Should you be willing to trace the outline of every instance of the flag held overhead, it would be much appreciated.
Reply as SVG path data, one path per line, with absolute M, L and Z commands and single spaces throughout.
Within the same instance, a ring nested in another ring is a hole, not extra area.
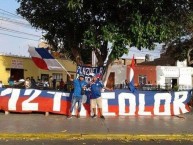
M 130 77 L 129 88 L 132 93 L 134 93 L 136 89 L 134 85 L 134 74 L 135 60 L 133 55 L 132 61 L 130 67 Z
M 49 53 L 47 49 L 41 48 L 29 47 L 28 52 L 29 52 L 32 59 L 36 66 L 41 69 L 46 70 L 64 70 L 60 63 Z

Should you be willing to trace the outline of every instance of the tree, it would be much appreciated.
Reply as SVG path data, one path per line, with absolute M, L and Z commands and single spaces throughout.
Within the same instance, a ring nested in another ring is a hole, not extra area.
M 52 45 L 55 50 L 60 49 L 61 51 L 70 53 L 72 57 L 70 58 L 78 64 L 84 64 L 83 60 L 84 52 L 94 51 L 98 60 L 98 65 L 103 66 L 108 55 L 108 59 L 106 66 L 107 69 L 114 60 L 120 57 L 125 53 L 128 53 L 131 46 L 135 46 L 139 49 L 145 47 L 151 50 L 155 48 L 154 42 L 164 42 L 173 39 L 180 35 L 179 29 L 190 22 L 189 15 L 183 15 L 186 13 L 192 13 L 192 3 L 188 0 L 112 0 L 56 0 L 35 0 L 31 1 L 25 0 L 18 0 L 20 7 L 17 11 L 23 17 L 30 22 L 33 27 L 44 30 L 46 33 L 44 36 L 47 41 Z M 108 54 L 108 42 L 112 44 L 110 56 Z M 183 18 L 183 25 L 178 20 Z
M 192 38 L 180 39 L 173 41 L 164 46 L 163 51 L 164 52 L 166 52 L 166 54 L 171 56 L 175 60 L 184 61 L 186 58 L 188 66 L 193 66 L 193 36 Z
M 169 55 L 177 61 L 177 60 L 182 61 L 187 60 L 188 67 L 189 66 L 193 66 L 193 35 L 192 37 L 193 31 L 193 14 L 190 14 L 192 15 L 188 17 L 192 19 L 191 20 L 188 26 L 184 26 L 183 29 L 179 30 L 182 32 L 186 32 L 176 37 L 176 39 L 166 42 L 166 43 L 163 47 L 162 51 L 168 55 Z
M 168 55 L 169 55 L 176 60 L 183 61 L 186 59 L 189 66 L 193 66 L 193 36 L 192 38 L 193 30 L 193 2 L 190 2 L 189 8 L 188 11 L 183 11 L 181 10 L 183 15 L 180 16 L 179 19 L 178 23 L 180 24 L 177 30 L 178 31 L 179 31 L 178 35 L 173 39 L 167 40 L 162 50 L 164 52 Z

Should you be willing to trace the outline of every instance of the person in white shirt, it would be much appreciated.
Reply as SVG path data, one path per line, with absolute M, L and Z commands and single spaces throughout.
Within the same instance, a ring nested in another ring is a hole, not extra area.
M 29 77 L 27 77 L 24 84 L 26 89 L 29 89 L 31 86 L 31 81 Z
M 127 78 L 123 83 L 123 87 L 124 89 L 128 89 L 128 85 L 129 85 Z
M 2 81 L 0 81 L 0 88 L 3 88 L 4 84 L 3 85 Z

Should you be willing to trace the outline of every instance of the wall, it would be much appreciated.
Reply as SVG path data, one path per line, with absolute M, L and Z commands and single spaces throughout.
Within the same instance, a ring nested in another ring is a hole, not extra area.
M 7 84 L 8 79 L 9 75 L 9 71 L 6 71 L 6 67 L 4 66 L 10 66 L 10 62 L 9 57 L 6 57 L 0 56 L 0 80 L 4 83 L 2 84 Z
M 180 75 L 179 80 L 179 85 L 181 88 L 182 89 L 188 89 L 192 88 L 192 81 L 193 69 L 189 67 L 184 67 L 180 68 L 180 73 L 179 71 Z
M 172 79 L 176 79 L 178 80 L 178 84 L 177 84 L 180 88 L 181 89 L 188 89 L 192 88 L 192 82 L 193 68 L 189 67 L 184 67 L 168 66 L 157 66 L 156 70 L 157 70 L 156 76 L 157 74 L 157 79 L 158 85 L 163 85 L 164 87 L 165 83 L 165 80 L 168 78 Z
M 42 73 L 43 74 L 47 74 L 50 76 L 52 76 L 53 73 L 62 73 L 64 81 L 68 80 L 67 79 L 67 75 L 66 71 L 52 71 L 42 70 L 36 67 L 36 66 L 31 59 L 32 58 L 22 57 L 14 56 L 10 56 L 0 55 L 0 80 L 2 80 L 5 85 L 8 85 L 8 79 L 10 76 L 11 67 L 12 68 L 24 69 L 24 78 L 33 76 L 36 81 L 39 76 L 40 79 Z M 71 74 L 75 75 L 76 73 L 76 64 L 71 61 L 67 60 L 59 60 L 59 61 L 66 69 Z M 20 63 L 17 64 L 16 62 L 13 66 L 13 60 Z
M 118 87 L 121 87 L 118 85 L 122 84 L 124 84 L 122 83 L 126 80 L 124 79 L 128 79 L 126 77 L 126 73 L 127 69 L 126 71 L 126 65 L 112 65 L 108 74 L 109 77 L 110 72 L 114 72 L 115 74 L 115 78 L 114 78 L 115 80 L 115 84 L 114 85 Z
M 147 77 L 147 81 L 146 83 L 150 82 L 150 84 L 156 85 L 156 67 L 154 66 L 147 66 L 137 65 L 139 66 L 135 66 L 134 69 L 134 82 L 135 86 L 138 86 L 139 84 L 139 76 L 142 75 L 148 76 Z M 129 64 L 127 67 L 127 78 L 129 78 L 130 66 Z

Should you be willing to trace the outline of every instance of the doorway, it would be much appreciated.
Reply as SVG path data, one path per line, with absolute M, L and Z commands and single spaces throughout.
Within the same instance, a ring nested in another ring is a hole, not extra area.
M 106 87 L 109 88 L 114 88 L 115 84 L 115 72 L 111 72 L 109 75 L 107 82 L 107 83 Z
M 177 79 L 172 79 L 172 88 L 173 90 L 176 85 L 177 87 Z
M 19 79 L 24 79 L 24 69 L 15 69 L 11 68 L 10 75 L 10 76 L 14 76 L 14 80 L 17 81 L 21 80 Z

